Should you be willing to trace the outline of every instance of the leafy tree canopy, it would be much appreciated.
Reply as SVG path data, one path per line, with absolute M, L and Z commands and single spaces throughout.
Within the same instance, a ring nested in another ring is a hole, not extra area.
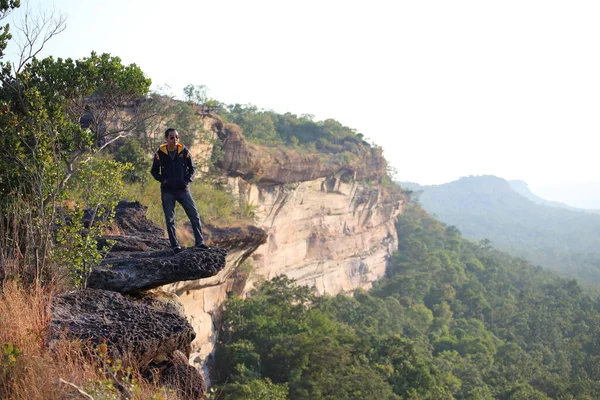
M 550 272 L 495 250 L 485 243 L 472 243 L 462 239 L 460 232 L 433 219 L 417 206 L 410 205 L 398 219 L 399 249 L 391 261 L 388 276 L 368 292 L 359 290 L 353 296 L 313 297 L 306 287 L 298 287 L 286 278 L 279 278 L 258 287 L 246 301 L 234 297 L 226 303 L 223 331 L 217 353 L 218 387 L 226 398 L 235 398 L 229 383 L 242 380 L 287 385 L 290 398 L 307 399 L 343 398 L 422 399 L 591 399 L 600 396 L 598 361 L 600 355 L 596 340 L 600 332 L 600 302 L 586 295 L 575 281 L 562 279 Z

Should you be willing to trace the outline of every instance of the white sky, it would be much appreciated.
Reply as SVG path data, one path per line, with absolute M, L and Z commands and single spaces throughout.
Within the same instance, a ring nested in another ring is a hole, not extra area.
M 596 140 L 600 127 L 600 1 L 493 1 L 378 1 L 321 1 L 133 0 L 30 0 L 31 9 L 41 3 L 68 15 L 68 29 L 50 42 L 43 55 L 77 58 L 88 56 L 91 51 L 108 52 L 141 67 L 156 86 L 168 84 L 177 96 L 188 83 L 207 85 L 210 96 L 226 103 L 249 103 L 272 111 L 313 114 L 317 120 L 332 118 L 363 133 L 371 141 L 383 147 L 385 156 L 398 171 L 396 179 L 430 185 L 452 181 L 462 176 L 490 174 L 507 179 L 523 179 L 532 187 L 600 181 Z

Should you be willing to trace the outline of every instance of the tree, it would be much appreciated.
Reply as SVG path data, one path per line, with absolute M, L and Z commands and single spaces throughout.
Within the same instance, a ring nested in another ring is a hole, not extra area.
M 209 99 L 208 96 L 208 90 L 207 86 L 203 85 L 197 85 L 189 84 L 183 89 L 184 93 L 185 99 L 188 102 L 200 105 L 206 104 Z
M 115 160 L 123 164 L 129 163 L 134 167 L 126 172 L 124 178 L 131 183 L 139 182 L 143 183 L 147 181 L 148 177 L 148 171 L 150 168 L 150 161 L 146 154 L 143 150 L 138 140 L 131 138 L 127 138 L 121 146 L 120 145 L 114 155 Z
M 139 112 L 151 82 L 136 64 L 124 65 L 119 58 L 106 54 L 94 54 L 79 60 L 46 58 L 39 61 L 36 57 L 35 42 L 41 40 L 40 46 L 60 31 L 64 21 L 60 19 L 53 23 L 43 18 L 40 26 L 25 24 L 20 31 L 26 38 L 18 68 L 13 68 L 4 61 L 0 75 L 0 195 L 1 235 L 7 237 L 3 256 L 16 258 L 25 266 L 36 266 L 27 273 L 37 279 L 41 278 L 51 252 L 54 225 L 64 201 L 70 196 L 69 191 L 77 188 L 67 186 L 72 177 L 104 148 L 118 139 L 128 136 L 146 116 Z M 4 48 L 10 37 L 6 26 L 4 35 L 0 36 L 0 48 Z M 18 2 L 0 3 L 0 10 L 6 10 Z M 51 33 L 43 34 L 44 26 L 49 27 Z M 108 200 L 99 200 L 98 205 Z

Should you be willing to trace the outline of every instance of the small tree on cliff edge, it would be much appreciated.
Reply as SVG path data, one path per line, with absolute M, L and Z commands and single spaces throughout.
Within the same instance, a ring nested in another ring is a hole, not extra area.
M 80 169 L 110 143 L 129 134 L 144 116 L 139 113 L 140 100 L 148 93 L 151 82 L 136 64 L 124 65 L 119 58 L 106 54 L 93 54 L 80 60 L 47 58 L 39 60 L 34 56 L 39 52 L 32 47 L 22 49 L 21 61 L 16 68 L 0 59 L 0 232 L 3 252 L 0 256 L 0 268 L 2 268 L 2 259 L 11 258 L 20 262 L 22 268 L 19 273 L 26 272 L 39 279 L 43 274 L 52 249 L 51 239 L 58 213 L 65 200 L 74 198 L 68 190 L 77 192 L 77 186 L 68 181 L 76 180 Z M 65 19 L 60 18 L 52 24 L 45 19 L 40 29 L 45 27 L 51 33 L 36 35 L 42 38 L 41 46 L 62 28 Z M 19 6 L 19 1 L 0 1 L 0 16 Z M 0 50 L 4 49 L 11 38 L 6 25 L 0 35 Z M 36 31 L 20 29 L 22 35 L 34 35 Z M 25 43 L 35 43 L 35 37 L 31 37 Z

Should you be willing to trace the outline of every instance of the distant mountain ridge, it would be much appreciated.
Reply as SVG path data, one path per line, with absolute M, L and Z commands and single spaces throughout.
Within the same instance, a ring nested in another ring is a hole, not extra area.
M 457 227 L 468 238 L 474 240 L 490 239 L 494 247 L 527 259 L 534 263 L 553 268 L 586 281 L 592 280 L 600 285 L 600 216 L 588 210 L 579 209 L 556 202 L 552 202 L 542 199 L 531 192 L 524 181 L 509 181 L 493 176 L 472 176 L 462 178 L 456 181 L 440 185 L 422 186 L 414 183 L 400 182 L 401 187 L 415 191 L 414 195 L 425 210 L 437 216 L 441 221 Z
M 546 199 L 553 199 L 579 208 L 596 210 L 596 212 L 600 212 L 600 180 L 595 182 L 560 184 L 537 186 L 531 186 L 533 192 Z
M 578 211 L 594 213 L 600 213 L 600 210 L 596 210 L 580 208 L 571 206 L 561 202 L 556 201 L 552 201 L 544 199 L 532 192 L 527 183 L 521 180 L 511 180 L 507 182 L 513 190 L 525 197 L 529 199 L 535 203 L 552 207 L 562 208 L 569 209 L 574 211 Z

